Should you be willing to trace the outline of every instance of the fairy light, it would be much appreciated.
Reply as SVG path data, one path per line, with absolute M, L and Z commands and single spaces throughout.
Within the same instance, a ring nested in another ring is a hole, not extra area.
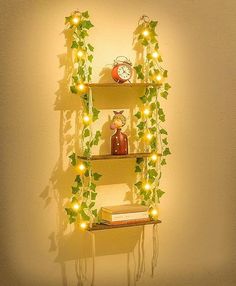
M 80 204 L 76 203 L 74 204 L 73 205 L 73 209 L 77 211 L 79 209 L 79 205 Z
M 81 58 L 83 55 L 84 54 L 83 51 L 80 50 L 77 52 L 77 56 Z
M 156 51 L 152 53 L 152 57 L 154 58 L 158 58 L 159 55 L 158 52 L 157 53 Z
M 85 85 L 82 83 L 78 85 L 78 89 L 81 91 L 83 91 L 85 89 Z
M 76 16 L 75 15 L 72 19 L 73 24 L 77 25 L 79 22 L 79 18 Z
M 147 115 L 151 114 L 150 113 L 150 110 L 147 108 L 144 109 L 144 114 Z
M 146 136 L 147 140 L 151 140 L 153 136 L 151 133 L 148 133 Z
M 158 215 L 158 210 L 155 208 L 154 207 L 151 211 L 151 215 L 154 217 Z
M 78 169 L 81 171 L 84 171 L 85 169 L 85 165 L 82 163 L 78 165 Z
M 162 79 L 161 73 L 160 75 L 159 73 L 156 77 L 156 80 L 160 82 Z
M 158 157 L 157 154 L 153 154 L 151 157 L 152 161 L 156 161 Z
M 148 30 L 144 30 L 143 33 L 142 33 L 144 37 L 147 37 L 149 35 L 149 31 Z
M 81 222 L 80 224 L 80 228 L 84 230 L 87 228 L 87 223 L 85 222 Z
M 91 118 L 87 115 L 84 115 L 83 119 L 84 123 L 89 123 L 90 119 Z
M 150 190 L 151 189 L 151 185 L 148 183 L 147 182 L 144 186 L 145 191 L 146 190 Z

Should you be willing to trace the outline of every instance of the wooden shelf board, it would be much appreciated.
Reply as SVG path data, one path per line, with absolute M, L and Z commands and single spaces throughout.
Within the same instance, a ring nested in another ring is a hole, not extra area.
M 147 225 L 162 223 L 161 222 L 160 220 L 153 221 L 155 220 L 150 220 L 150 221 L 135 223 L 131 223 L 116 225 L 112 225 L 98 224 L 94 224 L 90 229 L 89 227 L 88 231 L 94 231 L 105 230 L 119 228 L 131 227 Z
M 156 86 L 160 86 L 160 84 L 156 83 L 122 83 L 124 84 L 120 83 L 121 84 L 114 82 L 112 83 L 92 83 L 84 84 L 87 86 L 92 88 L 95 87 L 139 87 Z
M 100 160 L 117 159 L 122 159 L 139 158 L 149 157 L 153 154 L 151 153 L 129 153 L 131 154 L 123 155 L 109 155 L 111 154 L 103 155 L 94 155 L 89 159 L 92 160 Z M 78 156 L 79 159 L 83 160 L 87 160 L 87 157 L 83 156 Z M 158 154 L 158 156 L 161 156 L 161 154 Z

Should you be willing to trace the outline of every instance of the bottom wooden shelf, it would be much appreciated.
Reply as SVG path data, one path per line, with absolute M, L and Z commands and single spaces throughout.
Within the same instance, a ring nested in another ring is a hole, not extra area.
M 99 224 L 95 224 L 90 228 L 87 230 L 90 231 L 107 230 L 109 229 L 122 228 L 128 227 L 141 226 L 145 225 L 156 224 L 161 223 L 161 221 L 159 220 L 150 220 L 150 221 L 135 223 L 131 223 L 116 225 L 112 225 Z

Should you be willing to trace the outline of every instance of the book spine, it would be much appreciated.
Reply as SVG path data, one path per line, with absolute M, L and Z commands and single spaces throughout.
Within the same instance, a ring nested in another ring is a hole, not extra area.
M 146 218 L 142 219 L 134 219 L 130 220 L 116 221 L 108 222 L 110 221 L 102 221 L 103 224 L 109 225 L 113 226 L 111 225 L 120 225 L 129 224 L 133 224 L 137 223 L 150 221 L 150 219 L 149 218 Z
M 139 212 L 135 213 L 128 213 L 118 214 L 114 214 L 111 216 L 111 220 L 112 222 L 117 221 L 136 220 L 134 219 L 145 219 L 149 217 L 148 213 L 146 212 Z

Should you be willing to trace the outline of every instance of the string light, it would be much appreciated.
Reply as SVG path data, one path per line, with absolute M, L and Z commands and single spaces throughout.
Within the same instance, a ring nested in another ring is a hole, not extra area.
M 150 133 L 149 132 L 146 136 L 147 139 L 150 140 L 152 139 L 153 135 Z
M 87 115 L 84 115 L 83 119 L 84 123 L 89 123 L 90 119 L 91 118 Z
M 78 165 L 78 169 L 81 171 L 84 171 L 85 169 L 85 165 L 82 163 Z
M 153 154 L 151 157 L 152 160 L 155 161 L 156 161 L 158 157 L 157 154 Z
M 80 209 L 79 208 L 79 204 L 78 203 L 74 203 L 73 205 L 73 209 L 76 210 Z
M 154 217 L 158 215 L 158 210 L 155 208 L 154 207 L 151 211 L 151 215 Z
M 144 114 L 147 115 L 151 114 L 150 113 L 150 110 L 147 108 L 144 109 Z
M 85 89 L 85 85 L 82 83 L 78 85 L 78 89 L 81 91 L 83 91 Z
M 150 190 L 151 189 L 151 185 L 148 183 L 147 182 L 144 186 L 145 191 L 146 190 Z
M 87 228 L 87 223 L 86 222 L 82 222 L 81 224 L 80 222 L 80 228 L 84 230 L 85 229 Z
M 72 19 L 73 24 L 77 25 L 79 22 L 79 18 L 76 16 L 75 15 Z
M 156 80 L 160 82 L 162 79 L 161 73 L 160 75 L 159 73 L 156 77 Z
M 84 54 L 83 51 L 80 50 L 77 52 L 77 56 L 81 58 L 83 55 Z
M 154 58 L 158 58 L 159 55 L 158 52 L 157 53 L 156 51 L 152 53 L 152 57 Z
M 149 31 L 148 30 L 144 30 L 143 33 L 142 33 L 144 37 L 147 37 L 149 35 Z

